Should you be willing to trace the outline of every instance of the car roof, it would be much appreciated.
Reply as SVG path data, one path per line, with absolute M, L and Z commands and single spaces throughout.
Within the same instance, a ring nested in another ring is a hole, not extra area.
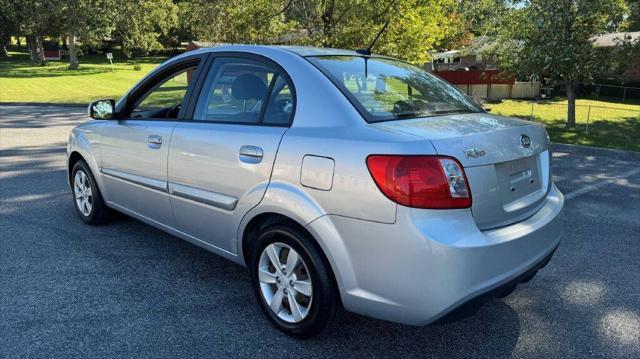
M 291 52 L 293 52 L 303 57 L 310 56 L 330 56 L 332 55 L 363 56 L 357 52 L 353 50 L 340 49 L 332 48 L 325 48 L 302 46 L 274 46 Z
M 226 51 L 251 52 L 259 53 L 263 50 L 270 49 L 281 49 L 298 55 L 303 57 L 314 56 L 335 56 L 339 55 L 344 56 L 363 56 L 354 50 L 337 49 L 333 48 L 324 48 L 304 46 L 271 45 L 256 45 L 234 44 L 217 44 L 209 47 L 203 47 L 197 50 L 185 52 L 187 54 L 202 53 Z
M 241 52 L 253 54 L 264 55 L 274 50 L 293 55 L 297 55 L 303 58 L 317 56 L 352 56 L 378 58 L 395 59 L 387 56 L 374 54 L 368 55 L 364 55 L 354 50 L 300 46 L 276 45 L 258 45 L 236 44 L 213 44 L 213 46 L 206 46 L 193 50 L 184 52 L 167 60 L 158 66 L 157 69 L 163 68 L 166 65 L 194 55 L 222 52 Z

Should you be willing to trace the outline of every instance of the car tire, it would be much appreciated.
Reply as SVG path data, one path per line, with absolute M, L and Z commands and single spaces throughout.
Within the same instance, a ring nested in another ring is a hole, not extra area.
M 110 218 L 111 210 L 106 205 L 92 173 L 89 167 L 84 160 L 79 160 L 74 165 L 71 174 L 71 184 L 74 207 L 82 221 L 91 225 L 99 225 L 108 222 Z
M 331 268 L 317 245 L 309 235 L 293 226 L 274 224 L 263 229 L 253 243 L 249 266 L 254 292 L 259 305 L 270 322 L 279 330 L 290 336 L 301 339 L 308 339 L 318 335 L 333 322 L 340 305 L 339 292 Z M 291 265 L 290 260 L 294 261 L 297 254 L 298 264 Z M 275 269 L 274 258 L 280 265 L 280 269 Z M 282 304 L 276 303 L 279 298 Z

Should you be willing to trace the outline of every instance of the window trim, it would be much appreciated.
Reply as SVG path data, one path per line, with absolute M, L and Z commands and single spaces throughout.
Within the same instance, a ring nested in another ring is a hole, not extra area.
M 209 59 L 206 63 L 207 68 L 203 70 L 201 75 L 198 79 L 198 86 L 191 96 L 190 106 L 188 116 L 179 120 L 182 122 L 208 123 L 217 124 L 224 124 L 242 126 L 282 127 L 291 127 L 295 119 L 297 104 L 297 97 L 294 83 L 291 77 L 284 69 L 284 68 L 274 61 L 262 55 L 252 53 L 232 51 L 223 51 L 221 52 L 209 52 Z M 244 123 L 232 121 L 200 120 L 193 119 L 204 87 L 204 83 L 216 65 L 216 59 L 230 58 L 249 60 L 255 61 L 271 67 L 278 71 L 278 76 L 284 76 L 289 85 L 292 97 L 293 105 L 289 121 L 287 124 L 271 124 L 263 122 L 264 111 L 266 111 L 266 107 L 271 97 L 271 84 L 269 84 L 269 90 L 267 100 L 261 107 L 259 122 L 255 123 Z
M 449 115 L 451 114 L 434 114 L 426 116 L 418 116 L 414 118 L 388 118 L 385 116 L 376 116 L 369 113 L 369 112 L 351 92 L 327 69 L 315 61 L 316 58 L 339 57 L 359 57 L 365 59 L 383 59 L 395 61 L 407 64 L 418 68 L 420 68 L 406 61 L 385 56 L 348 54 L 349 55 L 313 55 L 304 57 L 308 62 L 326 76 L 347 99 L 367 123 L 377 123 L 393 121 L 399 121 L 420 118 L 436 117 Z M 432 73 L 427 73 L 447 85 L 451 87 L 457 92 L 470 99 L 471 103 L 477 107 L 479 113 L 487 113 L 484 109 L 476 105 L 475 101 L 469 97 L 457 88 L 438 76 Z
M 268 85 L 267 90 L 267 94 L 264 102 L 261 106 L 260 112 L 259 115 L 259 124 L 265 125 L 264 124 L 264 115 L 268 106 L 269 106 L 272 97 L 273 91 L 275 84 L 276 83 L 279 76 L 279 72 L 276 72 Z

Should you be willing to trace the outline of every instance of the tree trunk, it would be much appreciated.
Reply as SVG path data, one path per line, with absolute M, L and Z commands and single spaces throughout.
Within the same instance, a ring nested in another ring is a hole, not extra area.
M 68 69 L 73 70 L 77 70 L 79 67 L 79 62 L 77 56 L 76 48 L 75 43 L 76 38 L 75 34 L 71 33 L 70 32 L 68 40 L 69 56 L 69 65 Z
M 37 57 L 36 52 L 37 54 L 37 49 L 35 40 L 35 36 L 27 35 L 26 37 L 27 41 L 27 45 L 29 52 L 31 61 L 35 61 Z
M 38 63 L 42 66 L 46 66 L 46 61 L 44 51 L 42 37 L 40 36 L 36 36 L 35 39 L 37 51 L 37 59 Z
M 326 5 L 324 11 L 321 16 L 321 19 L 323 23 L 323 38 L 322 45 L 326 47 L 331 47 L 333 40 L 332 35 L 333 37 L 333 19 L 335 2 L 330 0 L 330 3 Z
M 574 128 L 576 125 L 576 120 L 575 116 L 576 110 L 576 98 L 574 85 L 574 81 L 566 81 L 566 92 L 568 103 L 568 110 L 567 117 L 566 128 Z
M 8 58 L 8 53 L 6 45 L 10 43 L 10 37 L 6 36 L 3 35 L 1 39 L 0 40 L 0 58 Z

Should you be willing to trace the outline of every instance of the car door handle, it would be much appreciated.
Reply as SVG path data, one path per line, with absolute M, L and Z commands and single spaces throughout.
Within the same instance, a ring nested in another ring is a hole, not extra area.
M 263 151 L 261 147 L 249 145 L 245 145 L 240 147 L 239 154 L 239 158 L 242 162 L 251 163 L 257 163 L 261 162 L 263 155 Z
M 148 148 L 153 149 L 157 149 L 161 148 L 162 144 L 162 137 L 157 135 L 149 135 L 148 138 L 148 145 L 147 143 Z
M 151 135 L 149 136 L 148 137 L 148 143 L 150 144 L 154 144 L 161 145 L 162 143 L 162 137 L 157 135 Z

